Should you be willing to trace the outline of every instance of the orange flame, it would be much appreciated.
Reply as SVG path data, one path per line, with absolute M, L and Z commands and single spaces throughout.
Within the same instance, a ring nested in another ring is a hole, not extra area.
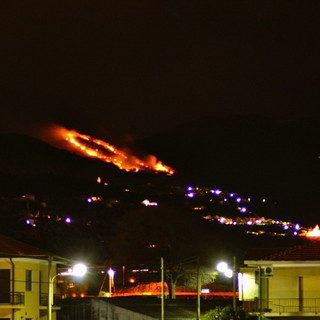
M 142 160 L 133 155 L 121 150 L 106 142 L 92 137 L 88 135 L 81 134 L 74 130 L 69 130 L 60 126 L 54 126 L 49 132 L 52 141 L 52 135 L 55 140 L 54 144 L 58 144 L 62 147 L 62 141 L 64 142 L 63 147 L 69 150 L 72 150 L 80 155 L 95 158 L 105 162 L 114 164 L 123 170 L 137 172 L 141 170 L 158 172 L 162 172 L 172 176 L 175 170 L 165 165 L 154 156 L 150 155 L 147 160 Z
M 316 225 L 313 229 L 309 229 L 306 233 L 305 236 L 308 237 L 320 237 L 320 232 L 319 225 Z

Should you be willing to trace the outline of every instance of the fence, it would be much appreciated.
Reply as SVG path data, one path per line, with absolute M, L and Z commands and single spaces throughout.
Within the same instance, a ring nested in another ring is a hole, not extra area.
M 254 313 L 257 312 L 287 313 L 295 313 L 299 312 L 318 313 L 320 312 L 320 298 L 303 298 L 305 299 L 297 298 L 278 298 L 274 299 L 270 299 L 266 300 L 262 299 L 257 299 L 248 301 L 244 301 L 243 306 L 246 311 Z

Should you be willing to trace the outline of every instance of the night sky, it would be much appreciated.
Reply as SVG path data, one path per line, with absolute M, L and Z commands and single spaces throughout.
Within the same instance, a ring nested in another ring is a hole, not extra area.
M 48 122 L 52 122 L 106 139 L 120 140 L 129 136 L 136 138 L 152 136 L 195 119 L 208 116 L 249 115 L 255 114 L 276 117 L 295 117 L 319 115 L 319 15 L 320 3 L 311 1 L 237 1 L 191 0 L 159 1 L 148 0 L 116 1 L 13 1 L 0 2 L 1 37 L 1 131 L 29 132 Z
M 136 0 L 124 1 L 94 0 L 82 2 L 73 0 L 63 1 L 21 1 L 11 0 L 0 4 L 1 69 L 0 73 L 1 89 L 0 102 L 1 108 L 0 133 L 12 132 L 33 134 L 46 125 L 53 123 L 91 135 L 117 145 L 172 132 L 192 121 L 209 117 L 247 116 L 254 121 L 255 116 L 266 116 L 276 119 L 300 119 L 306 117 L 319 120 L 320 92 L 319 88 L 320 60 L 319 21 L 320 5 L 319 1 L 254 1 L 176 0 L 172 1 Z M 319 143 L 310 153 L 313 161 L 319 154 Z M 306 191 L 315 194 L 316 183 Z M 310 210 L 310 215 L 319 210 L 317 205 Z M 211 157 L 209 153 L 209 158 L 205 160 L 210 168 Z M 312 181 L 318 181 L 312 171 Z M 291 183 L 292 189 L 298 189 Z M 176 149 L 168 144 L 169 149 Z

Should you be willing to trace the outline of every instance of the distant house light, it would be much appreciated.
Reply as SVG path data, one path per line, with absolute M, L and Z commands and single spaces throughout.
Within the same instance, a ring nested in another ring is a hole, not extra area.
M 221 217 L 217 220 L 221 223 L 224 224 L 226 222 L 226 218 L 225 217 Z
M 87 202 L 89 203 L 96 202 L 102 202 L 103 198 L 101 197 L 92 196 L 92 197 L 87 198 Z
M 65 219 L 65 223 L 69 223 L 68 224 L 72 222 L 72 219 L 70 217 L 66 217 Z
M 140 203 L 143 204 L 145 206 L 158 206 L 158 203 L 157 202 L 151 201 L 147 199 L 144 200 Z

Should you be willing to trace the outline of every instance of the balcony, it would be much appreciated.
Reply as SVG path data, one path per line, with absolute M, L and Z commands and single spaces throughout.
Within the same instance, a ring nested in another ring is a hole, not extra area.
M 0 307 L 6 307 L 9 305 L 24 305 L 25 301 L 25 299 L 24 292 L 15 292 L 13 293 L 11 292 L 6 295 L 8 296 L 2 295 L 2 296 L 0 300 Z
M 265 300 L 257 299 L 243 302 L 243 306 L 246 311 L 251 313 L 255 313 L 259 314 L 262 313 L 269 317 L 276 316 L 300 315 L 315 314 L 320 313 L 320 298 L 307 298 L 303 299 L 295 298 L 281 298 L 277 299 L 271 299 Z
M 48 305 L 48 293 L 43 293 L 41 294 L 40 295 L 40 306 L 44 306 L 47 307 Z M 60 295 L 54 295 L 53 300 L 53 305 L 56 306 L 62 298 L 62 296 Z

